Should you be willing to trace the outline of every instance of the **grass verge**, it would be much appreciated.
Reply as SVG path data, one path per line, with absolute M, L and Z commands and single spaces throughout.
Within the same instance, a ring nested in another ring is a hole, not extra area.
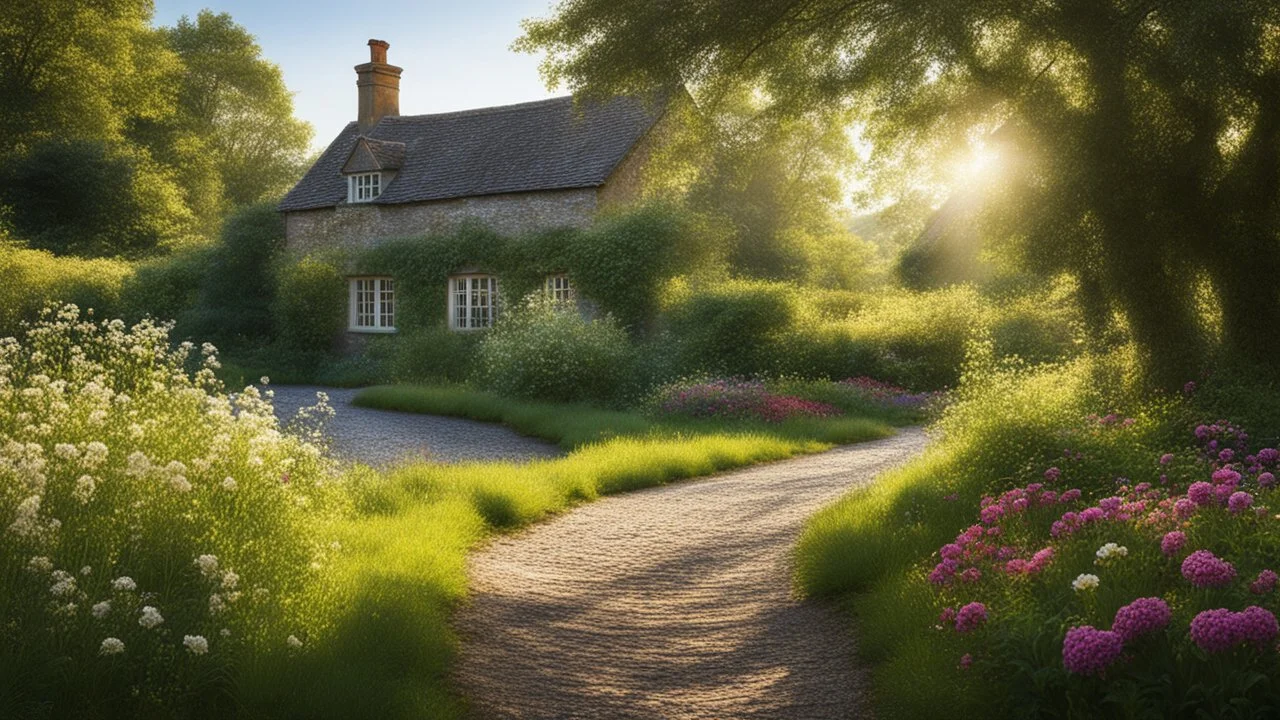
M 585 407 L 516 402 L 459 388 L 376 388 L 367 390 L 357 399 L 361 405 L 502 422 L 521 432 L 557 442 L 572 452 L 562 458 L 528 463 L 410 464 L 381 475 L 360 467 L 350 473 L 356 514 L 331 530 L 342 549 L 314 602 L 334 617 L 323 638 L 309 643 L 309 650 L 288 669 L 255 675 L 264 680 L 243 687 L 247 705 L 276 713 L 288 707 L 287 717 L 326 718 L 443 718 L 459 716 L 466 708 L 450 691 L 448 675 L 455 649 L 449 613 L 467 594 L 466 554 L 477 542 L 495 533 L 519 527 L 601 495 L 631 490 L 827 449 L 834 443 L 878 439 L 893 434 L 890 425 L 864 418 L 800 421 L 774 425 L 708 422 L 665 424 L 634 414 Z

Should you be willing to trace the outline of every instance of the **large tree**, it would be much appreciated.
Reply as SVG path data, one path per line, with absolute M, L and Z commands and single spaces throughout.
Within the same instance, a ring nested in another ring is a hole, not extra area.
M 1153 379 L 1169 386 L 1186 378 L 1204 362 L 1204 316 L 1217 314 L 1225 348 L 1252 359 L 1275 362 L 1280 353 L 1280 216 L 1280 5 L 1271 0 L 1219 2 L 1163 2 L 1156 0 L 684 0 L 680 2 L 618 3 L 609 0 L 566 0 L 551 19 L 528 22 L 522 47 L 547 51 L 547 78 L 595 93 L 628 91 L 682 80 L 713 94 L 746 86 L 754 88 L 784 112 L 847 105 L 863 120 L 886 170 L 924 167 L 953 148 L 998 138 L 1007 165 L 997 188 L 989 192 L 983 232 L 988 241 L 1009 248 L 1039 270 L 1075 274 L 1098 326 L 1118 316 L 1140 349 Z M 1197 306 L 1208 296 L 1214 308 Z

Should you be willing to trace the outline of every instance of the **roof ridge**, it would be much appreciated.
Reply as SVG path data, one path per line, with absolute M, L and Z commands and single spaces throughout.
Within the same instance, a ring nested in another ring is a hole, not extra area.
M 463 117 L 490 114 L 498 112 L 528 109 L 555 104 L 574 99 L 575 95 L 565 95 L 547 99 L 518 103 L 436 113 L 429 113 L 413 115 L 385 116 L 380 122 L 385 121 L 398 122 L 432 118 Z

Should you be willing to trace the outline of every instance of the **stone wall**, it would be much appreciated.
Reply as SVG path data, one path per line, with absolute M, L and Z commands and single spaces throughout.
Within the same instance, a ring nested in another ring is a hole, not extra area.
M 497 232 L 512 235 L 534 230 L 568 226 L 583 227 L 589 225 L 597 210 L 597 188 L 584 188 L 474 197 L 398 205 L 358 204 L 285 213 L 288 251 L 301 255 L 333 249 L 360 250 L 374 247 L 387 240 L 448 232 L 467 220 L 478 220 Z

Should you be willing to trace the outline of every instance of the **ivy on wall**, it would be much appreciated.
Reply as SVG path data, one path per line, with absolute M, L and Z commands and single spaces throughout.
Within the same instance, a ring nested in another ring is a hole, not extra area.
M 548 274 L 567 273 L 578 292 L 635 334 L 648 327 L 657 310 L 659 293 L 666 280 L 688 272 L 711 255 L 704 243 L 698 243 L 692 222 L 681 212 L 663 205 L 651 205 L 604 217 L 589 229 L 559 228 L 514 237 L 500 235 L 480 224 L 466 224 L 450 234 L 395 240 L 363 252 L 346 263 L 353 274 L 390 275 L 397 283 L 397 326 L 405 331 L 443 327 L 446 321 L 447 283 L 449 276 L 462 272 L 486 272 L 498 276 L 504 301 L 512 303 L 541 288 Z

